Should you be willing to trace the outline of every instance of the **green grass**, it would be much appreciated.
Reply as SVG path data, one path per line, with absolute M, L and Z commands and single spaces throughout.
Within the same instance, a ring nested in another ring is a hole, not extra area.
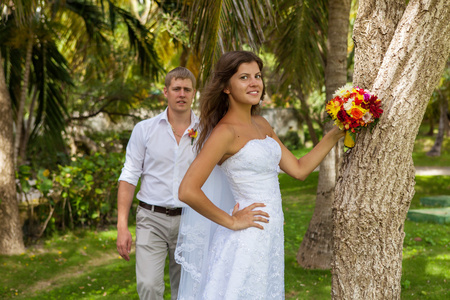
M 0 299 L 137 299 L 135 276 L 135 261 L 134 248 L 129 262 L 122 260 L 116 252 L 116 230 L 112 228 L 104 231 L 74 231 L 41 240 L 39 244 L 29 247 L 24 255 L 12 256 L 0 256 Z M 403 255 L 402 284 L 402 299 L 450 299 L 450 226 L 406 221 Z M 285 217 L 285 261 L 286 299 L 330 299 L 331 281 L 331 271 L 313 270 L 305 270 L 296 263 L 296 255 L 313 213 L 318 176 L 316 171 L 303 182 L 297 181 L 286 175 L 280 175 L 280 179 Z M 450 176 L 416 176 L 416 193 L 412 200 L 411 208 L 420 208 L 420 197 L 447 194 L 450 189 Z M 433 139 L 419 135 L 413 155 L 415 166 L 450 166 L 450 138 L 445 139 L 442 158 L 426 158 L 424 153 L 432 146 Z M 166 274 L 166 286 L 165 299 L 170 299 L 170 288 Z M 309 149 L 295 150 L 297 156 L 303 156 Z M 134 232 L 134 227 L 129 229 Z
M 76 231 L 61 235 L 56 235 L 43 241 L 39 244 L 28 248 L 25 254 L 17 256 L 0 256 L 0 271 L 8 276 L 0 276 L 0 299 L 94 299 L 107 297 L 109 299 L 137 299 L 135 277 L 135 258 L 133 250 L 130 262 L 123 261 L 116 252 L 115 240 L 116 232 L 113 228 L 105 231 Z M 449 283 L 450 279 L 450 226 L 433 224 L 417 223 L 406 221 L 402 281 L 402 299 L 450 299 Z M 316 171 L 303 182 L 297 181 L 286 175 L 280 175 L 285 216 L 286 290 L 286 299 L 330 299 L 331 281 L 331 271 L 313 270 L 305 270 L 298 265 L 295 257 L 313 213 L 318 174 Z M 419 198 L 425 195 L 438 195 L 448 191 L 450 176 L 417 176 L 416 187 L 417 192 L 412 201 L 411 207 L 420 207 Z M 167 283 L 165 299 L 170 299 L 170 289 Z

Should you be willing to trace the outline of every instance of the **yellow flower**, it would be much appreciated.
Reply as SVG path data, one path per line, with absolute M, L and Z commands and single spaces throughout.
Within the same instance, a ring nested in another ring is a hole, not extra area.
M 47 169 L 43 171 L 43 176 L 48 177 L 50 175 L 50 171 Z
M 188 131 L 189 137 L 194 138 L 198 137 L 197 136 L 197 131 L 193 129 L 188 129 Z
M 196 138 L 198 133 L 197 130 L 196 130 L 192 128 L 190 129 L 188 129 L 188 133 L 190 138 L 191 138 L 191 144 L 192 146 L 195 139 Z
M 337 127 L 338 126 L 340 130 L 344 130 L 344 126 L 342 122 L 337 119 L 336 119 L 334 123 Z
M 337 100 L 332 100 L 327 103 L 326 107 L 327 113 L 328 111 L 330 115 L 331 114 L 334 119 L 336 118 L 338 113 L 341 108 L 341 103 Z

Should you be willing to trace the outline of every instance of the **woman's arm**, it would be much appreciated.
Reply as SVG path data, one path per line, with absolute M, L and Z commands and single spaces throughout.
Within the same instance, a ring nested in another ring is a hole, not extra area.
M 274 132 L 269 123 L 264 118 L 260 117 L 261 123 L 265 130 L 270 132 L 270 136 L 276 140 L 280 145 L 282 152 L 282 156 L 279 164 L 281 169 L 290 176 L 299 180 L 305 180 L 310 173 L 316 168 L 339 140 L 345 135 L 345 131 L 342 131 L 336 126 L 326 134 L 318 144 L 307 154 L 299 159 L 296 158 L 283 144 Z
M 226 155 L 230 155 L 229 151 L 234 140 L 234 131 L 230 126 L 224 125 L 218 125 L 213 131 L 195 160 L 194 160 L 180 184 L 178 196 L 181 201 L 187 204 L 196 211 L 212 221 L 227 228 L 234 230 L 244 229 L 250 227 L 255 227 L 263 229 L 262 225 L 255 222 L 263 222 L 267 223 L 269 215 L 265 212 L 261 211 L 252 211 L 257 207 L 264 207 L 265 205 L 261 203 L 255 203 L 247 207 L 242 210 L 238 211 L 238 205 L 236 205 L 231 216 L 216 206 L 206 197 L 201 188 L 217 163 Z

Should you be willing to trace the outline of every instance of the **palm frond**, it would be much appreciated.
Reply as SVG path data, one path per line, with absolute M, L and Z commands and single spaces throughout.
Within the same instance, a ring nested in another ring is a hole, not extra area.
M 155 37 L 145 25 L 141 24 L 139 20 L 134 17 L 131 13 L 110 3 L 110 10 L 115 10 L 114 15 L 116 14 L 121 17 L 124 23 L 127 27 L 130 47 L 137 53 L 138 63 L 141 69 L 142 74 L 148 75 L 153 79 L 157 79 L 161 75 L 164 70 L 160 62 L 154 45 L 155 41 Z
M 73 85 L 69 72 L 69 68 L 66 60 L 58 50 L 56 44 L 52 41 L 47 41 L 34 49 L 33 61 L 34 77 L 39 94 L 37 111 L 35 117 L 34 127 L 30 139 L 32 141 L 36 138 L 38 134 L 42 134 L 57 147 L 62 149 L 64 144 L 62 135 L 65 128 L 65 120 L 68 116 L 65 101 L 66 96 L 63 88 L 67 88 Z
M 5 11 L 12 13 L 15 17 L 16 24 L 20 27 L 27 26 L 30 22 L 36 16 L 37 10 L 39 6 L 39 0 L 17 0 L 13 1 L 4 1 L 4 3 L 0 3 L 0 7 L 6 6 L 7 8 Z
M 191 31 L 191 35 L 190 39 L 195 52 L 202 56 L 203 78 L 207 78 L 212 68 L 218 59 L 224 52 L 233 50 L 242 49 L 243 45 L 247 45 L 255 51 L 258 51 L 260 46 L 265 42 L 264 28 L 269 24 L 275 24 L 274 12 L 275 10 L 275 1 L 269 0 L 262 1 L 254 0 L 200 0 L 192 2 L 189 8 L 189 24 Z
M 64 8 L 72 12 L 79 17 L 82 18 L 85 24 L 85 29 L 89 37 L 93 40 L 98 44 L 102 44 L 107 42 L 106 38 L 103 36 L 102 31 L 107 30 L 108 26 L 104 19 L 102 10 L 96 5 L 91 3 L 84 0 L 66 0 L 65 3 Z
M 323 85 L 323 75 L 325 63 L 326 52 L 327 14 L 327 0 L 321 0 L 314 1 L 308 0 L 298 1 L 284 0 L 280 2 L 279 10 L 280 16 L 277 28 L 272 31 L 271 36 L 275 38 L 270 43 L 277 60 L 278 64 L 276 72 L 281 74 L 280 92 L 285 93 L 291 84 L 299 85 L 305 94 L 309 92 L 313 87 L 317 87 Z

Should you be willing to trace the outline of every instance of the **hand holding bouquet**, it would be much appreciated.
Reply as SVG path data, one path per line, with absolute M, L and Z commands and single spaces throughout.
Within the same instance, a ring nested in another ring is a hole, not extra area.
M 356 133 L 360 131 L 362 127 L 367 127 L 374 128 L 384 110 L 381 109 L 381 100 L 377 98 L 377 96 L 373 95 L 368 91 L 357 87 L 353 88 L 352 86 L 347 85 L 338 89 L 333 96 L 334 98 L 329 101 L 326 106 L 326 111 L 334 121 L 335 120 L 334 124 L 338 126 L 341 130 L 345 130 L 346 133 L 344 141 L 344 145 L 349 148 L 354 147 Z

